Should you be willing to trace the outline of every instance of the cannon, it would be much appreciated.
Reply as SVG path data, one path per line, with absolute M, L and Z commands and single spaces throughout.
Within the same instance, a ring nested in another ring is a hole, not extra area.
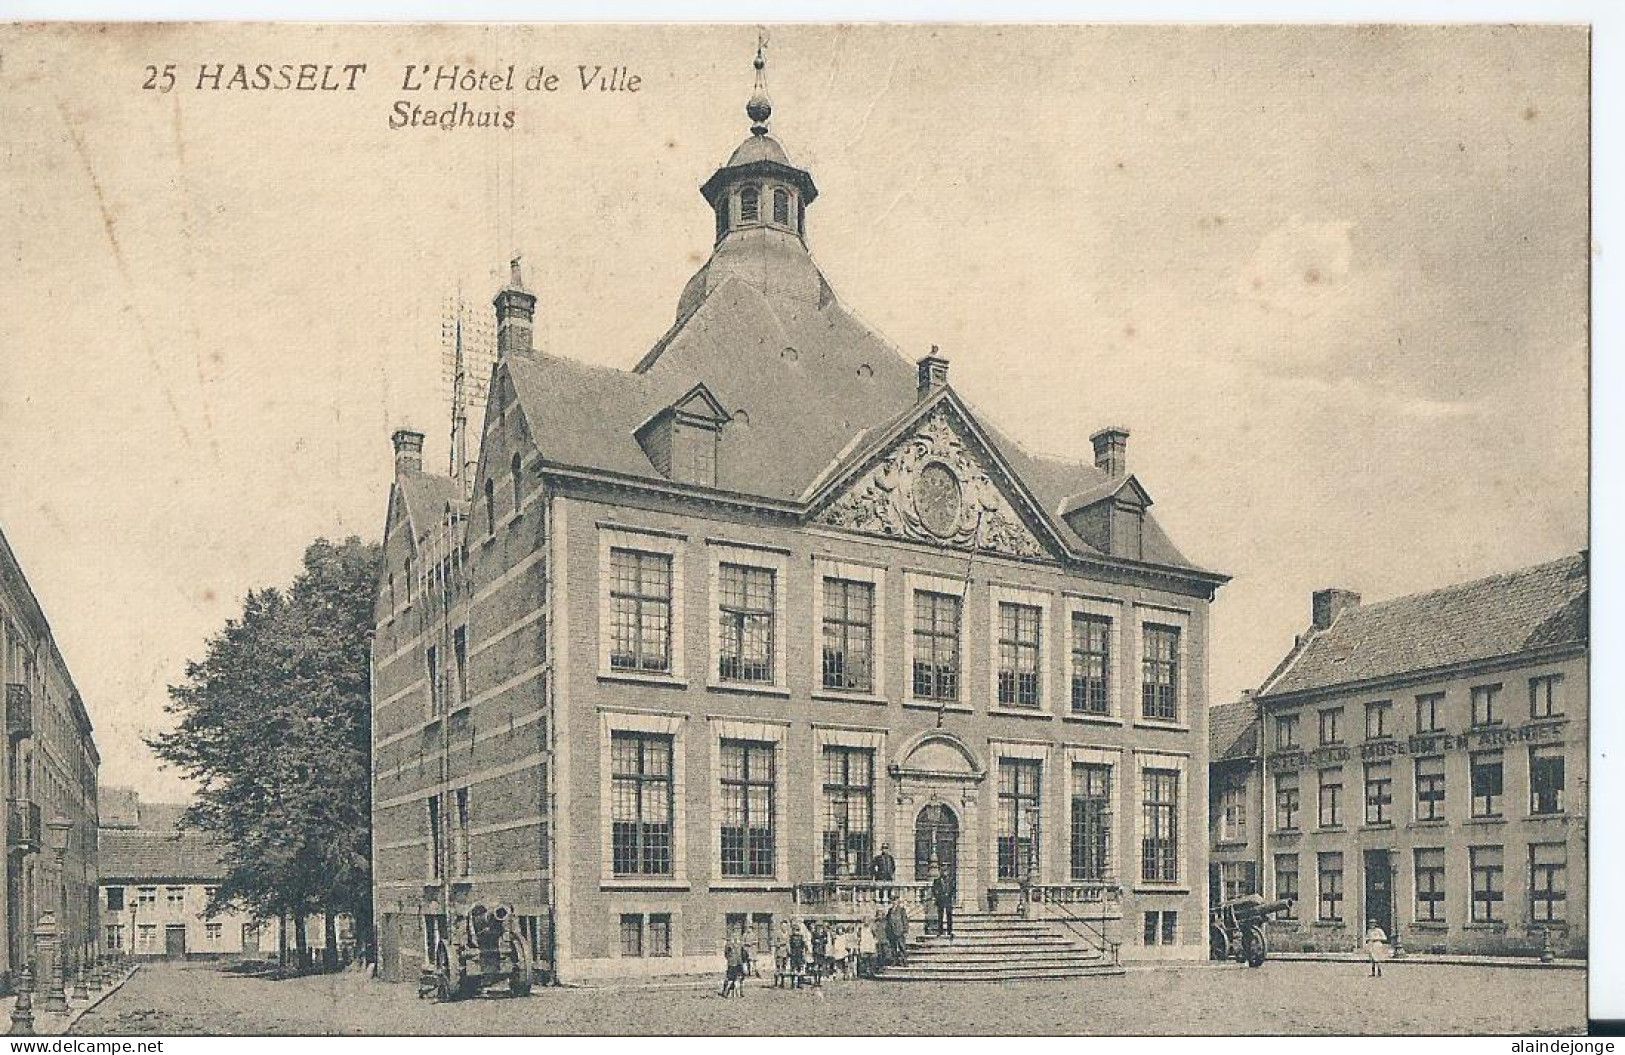
M 1253 967 L 1261 966 L 1267 955 L 1266 923 L 1274 916 L 1291 909 L 1292 899 L 1265 901 L 1260 895 L 1250 894 L 1223 902 L 1213 908 L 1210 917 L 1210 959 L 1234 961 Z
M 530 995 L 533 983 L 533 967 L 530 947 L 517 925 L 517 918 L 509 907 L 500 905 L 490 909 L 482 904 L 475 904 L 467 913 L 455 915 L 446 936 L 438 942 L 433 970 L 436 998 L 449 1001 L 475 996 L 487 989 L 505 984 L 512 996 Z

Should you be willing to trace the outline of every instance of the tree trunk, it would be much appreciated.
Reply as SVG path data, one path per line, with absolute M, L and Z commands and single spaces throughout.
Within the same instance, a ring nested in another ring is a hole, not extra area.
M 298 970 L 302 972 L 308 968 L 310 964 L 306 926 L 307 913 L 303 909 L 303 905 L 295 908 L 293 922 Z
M 285 971 L 288 965 L 288 913 L 284 910 L 280 912 L 279 919 L 278 963 L 280 968 Z
M 335 916 L 330 909 L 324 909 L 323 913 L 324 927 L 324 947 L 322 953 L 324 970 L 331 972 L 337 969 L 338 961 L 337 933 Z

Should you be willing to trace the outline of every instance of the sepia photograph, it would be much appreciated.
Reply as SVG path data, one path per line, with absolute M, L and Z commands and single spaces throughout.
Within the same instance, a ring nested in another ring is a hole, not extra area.
M 1583 1036 L 1593 942 L 1591 813 L 1592 27 L 1574 24 L 708 23 L 37 22 L 0 24 L 0 646 L 5 706 L 0 1002 L 13 1037 L 516 1036 Z

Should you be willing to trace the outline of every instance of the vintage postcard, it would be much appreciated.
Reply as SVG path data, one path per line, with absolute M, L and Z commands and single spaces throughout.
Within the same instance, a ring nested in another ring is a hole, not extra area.
M 12 1035 L 1555 1034 L 1588 1028 L 1590 30 L 1582 25 L 435 25 L 71 23 L 0 25 L 0 452 L 0 657 L 4 668 L 6 813 L 0 975 Z

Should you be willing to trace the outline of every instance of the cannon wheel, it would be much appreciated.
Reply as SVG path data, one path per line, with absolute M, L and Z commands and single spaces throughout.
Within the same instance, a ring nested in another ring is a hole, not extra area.
M 1210 960 L 1224 961 L 1230 958 L 1230 940 L 1228 934 L 1222 926 L 1215 924 L 1210 926 Z
M 521 934 L 512 938 L 512 953 L 515 965 L 509 980 L 509 989 L 512 996 L 530 996 L 533 984 L 533 967 L 528 943 Z
M 1250 927 L 1244 931 L 1242 946 L 1243 955 L 1248 966 L 1256 968 L 1262 965 L 1266 957 L 1267 949 L 1264 934 L 1260 928 Z

